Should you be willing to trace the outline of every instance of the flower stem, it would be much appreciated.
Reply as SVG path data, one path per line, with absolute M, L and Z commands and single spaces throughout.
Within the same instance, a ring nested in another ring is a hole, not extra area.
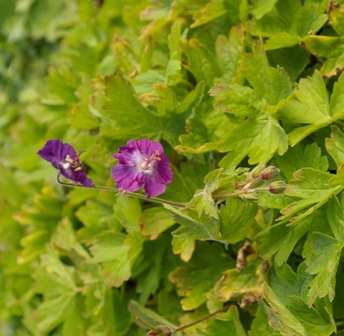
M 70 187 L 85 188 L 100 190 L 118 193 L 119 194 L 126 195 L 144 200 L 161 204 L 166 204 L 182 208 L 185 208 L 186 205 L 183 203 L 176 202 L 159 198 L 157 197 L 150 197 L 148 200 L 145 195 L 133 192 L 125 191 L 115 188 L 108 187 L 104 186 L 97 186 L 87 187 L 83 185 L 70 183 L 66 182 L 62 182 L 60 179 L 60 174 L 58 174 L 56 179 L 59 184 L 62 185 Z
M 239 196 L 244 194 L 248 194 L 247 193 L 245 190 L 241 190 L 233 193 L 228 194 L 224 194 L 218 193 L 219 194 L 213 193 L 212 195 L 214 199 L 218 199 L 234 197 Z
M 182 330 L 192 326 L 201 322 L 223 311 L 227 310 L 230 306 L 228 305 L 226 306 L 225 306 L 211 314 L 205 316 L 188 324 L 180 326 L 179 327 L 175 329 L 173 333 L 176 333 Z

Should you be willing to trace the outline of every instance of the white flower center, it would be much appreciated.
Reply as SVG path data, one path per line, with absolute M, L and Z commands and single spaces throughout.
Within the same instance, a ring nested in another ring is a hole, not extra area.
M 82 169 L 83 163 L 84 162 L 80 162 L 79 156 L 74 157 L 76 158 L 71 158 L 71 157 L 68 153 L 65 158 L 65 162 L 62 162 L 61 166 L 62 164 L 63 169 L 67 170 L 71 168 L 74 172 L 76 172 Z
M 152 173 L 154 170 L 157 164 L 161 159 L 160 158 L 160 152 L 158 151 L 154 151 L 154 153 L 148 158 L 143 158 L 139 163 L 139 168 L 147 173 Z

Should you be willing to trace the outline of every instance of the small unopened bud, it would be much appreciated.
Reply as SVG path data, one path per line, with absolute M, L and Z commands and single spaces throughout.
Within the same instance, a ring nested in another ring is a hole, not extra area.
M 270 193 L 275 194 L 279 194 L 284 192 L 286 188 L 286 183 L 283 181 L 276 181 L 270 184 L 269 183 L 268 189 Z
M 250 176 L 254 179 L 259 177 L 264 169 L 265 169 L 265 166 L 263 165 L 259 165 L 257 166 L 253 169 L 252 170 L 250 174 Z
M 277 167 L 273 166 L 270 166 L 266 168 L 261 172 L 260 176 L 262 180 L 270 180 L 278 176 L 280 172 L 280 171 Z
M 154 331 L 149 331 L 147 334 L 147 336 L 171 336 L 173 333 L 173 329 L 169 328 L 171 327 L 160 325 L 158 325 L 155 329 Z

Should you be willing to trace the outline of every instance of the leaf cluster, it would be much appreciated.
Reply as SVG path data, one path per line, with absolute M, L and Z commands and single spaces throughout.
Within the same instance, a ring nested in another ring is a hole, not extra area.
M 135 316 L 153 326 L 168 326 L 173 329 L 191 323 L 228 305 L 228 309 L 181 330 L 175 335 L 272 335 L 341 335 L 344 315 L 343 259 L 344 235 L 344 99 L 344 3 L 324 0 L 171 0 L 104 0 L 92 1 L 60 0 L 3 1 L 0 17 L 0 99 L 2 107 L 0 122 L 0 335 L 38 336 L 53 335 L 131 336 L 148 334 L 144 323 L 137 323 Z M 156 205 L 128 197 L 94 189 L 67 188 L 55 183 L 56 171 L 35 154 L 50 139 L 60 139 L 86 151 L 83 157 L 89 177 L 98 185 L 115 187 L 109 172 L 116 161 L 110 156 L 129 140 L 143 138 L 160 141 L 171 160 L 174 179 L 161 198 L 185 204 L 184 208 Z M 279 179 L 287 183 L 286 192 L 277 195 L 267 192 L 270 181 L 254 180 L 254 167 L 277 166 L 280 171 Z

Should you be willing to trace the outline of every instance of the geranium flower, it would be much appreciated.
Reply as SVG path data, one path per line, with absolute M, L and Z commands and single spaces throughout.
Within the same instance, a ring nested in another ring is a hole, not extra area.
M 49 140 L 42 149 L 37 152 L 37 154 L 47 161 L 51 163 L 54 167 L 58 169 L 61 174 L 68 179 L 81 184 L 87 187 L 93 186 L 92 180 L 86 177 L 86 169 L 83 164 L 79 157 L 76 153 L 74 148 L 70 145 L 59 140 Z M 82 153 L 80 151 L 79 155 Z
M 158 142 L 149 140 L 144 138 L 138 141 L 132 140 L 128 141 L 126 146 L 119 147 L 119 153 L 111 155 L 114 158 L 118 159 L 119 163 L 112 168 L 112 176 L 116 183 L 116 187 L 128 191 L 138 191 L 144 184 L 144 191 L 146 194 L 148 199 L 152 196 L 157 196 L 163 193 L 166 189 L 166 185 L 172 182 L 173 174 L 169 165 L 170 160 L 163 152 L 163 146 Z

